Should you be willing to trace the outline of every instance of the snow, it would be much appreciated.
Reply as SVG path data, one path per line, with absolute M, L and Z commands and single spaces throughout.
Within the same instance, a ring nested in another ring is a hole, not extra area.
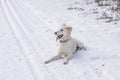
M 120 62 L 119 64 L 120 58 L 120 26 L 119 28 L 120 24 L 119 22 L 107 23 L 101 20 L 97 20 L 97 19 L 100 14 L 93 14 L 93 10 L 96 6 L 95 4 L 91 5 L 86 5 L 82 2 L 79 6 L 76 2 L 76 5 L 73 0 L 39 0 L 1 0 L 0 3 L 0 13 L 1 17 L 0 22 L 1 29 L 0 30 L 0 73 L 0 80 L 119 80 L 120 78 L 119 76 L 120 72 Z M 63 23 L 65 23 L 73 27 L 73 29 L 72 36 L 83 42 L 87 48 L 87 50 L 86 51 L 82 50 L 77 52 L 67 65 L 63 65 L 63 60 L 59 60 L 52 62 L 48 64 L 44 64 L 44 61 L 53 56 L 57 54 L 56 51 L 56 43 L 54 34 L 53 34 L 56 29 Z M 84 9 L 84 11 L 70 10 L 68 10 L 68 7 L 80 7 Z

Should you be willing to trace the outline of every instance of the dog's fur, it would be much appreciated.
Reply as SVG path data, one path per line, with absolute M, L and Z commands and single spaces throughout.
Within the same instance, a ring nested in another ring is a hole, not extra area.
M 58 37 L 56 39 L 58 43 L 58 54 L 50 59 L 46 61 L 45 62 L 45 63 L 49 63 L 50 62 L 58 59 L 65 58 L 65 60 L 63 64 L 67 64 L 70 59 L 71 59 L 75 52 L 79 49 L 80 50 L 81 49 L 85 49 L 86 51 L 86 49 L 83 44 L 83 43 L 71 37 L 71 35 L 72 27 L 68 26 L 65 24 L 63 24 L 62 27 L 63 28 L 60 28 L 56 33 L 55 31 L 55 35 Z

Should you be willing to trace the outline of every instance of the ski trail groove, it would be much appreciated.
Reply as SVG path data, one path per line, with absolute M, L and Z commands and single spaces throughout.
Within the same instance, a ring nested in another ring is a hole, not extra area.
M 13 12 L 11 5 L 10 7 L 10 4 L 6 3 L 6 0 L 1 0 L 1 6 L 3 10 L 5 16 L 9 25 L 10 25 L 9 27 L 13 35 L 16 40 L 19 47 L 21 51 L 21 52 L 26 60 L 27 64 L 28 64 L 35 79 L 36 80 L 45 80 L 46 75 L 44 74 L 46 70 L 45 71 L 45 67 L 44 64 L 41 64 L 41 66 L 38 66 L 38 62 L 37 64 L 36 62 L 32 55 L 30 54 L 35 53 L 35 49 L 33 48 L 32 44 L 26 36 L 24 32 L 23 32 L 24 30 L 20 28 L 22 26 L 21 23 L 16 22 L 19 20 L 15 18 L 17 17 L 15 13 L 14 15 Z M 54 80 L 53 78 L 52 80 Z
M 21 53 L 25 53 L 24 52 L 21 46 L 20 47 L 20 43 L 18 39 L 17 38 L 15 33 L 11 27 L 12 25 L 13 27 L 13 22 L 11 22 L 11 20 L 9 16 L 11 14 L 7 14 L 8 12 L 7 8 L 5 4 L 5 0 L 0 0 L 1 1 L 0 5 L 1 3 L 1 7 L 3 11 L 4 15 L 6 18 L 7 23 L 10 25 L 9 28 L 11 31 L 13 35 L 13 36 L 15 39 L 21 52 Z M 26 59 L 24 54 L 21 55 L 23 55 L 25 59 L 27 64 L 28 64 L 29 67 L 30 65 L 28 61 L 27 58 Z M 36 80 L 37 80 L 34 74 L 33 73 L 31 66 L 30 69 L 35 79 Z
M 26 53 L 27 52 L 28 53 L 28 51 L 22 48 L 25 48 L 25 46 L 24 45 L 22 45 L 24 43 L 23 40 L 20 41 L 21 37 L 20 36 L 19 33 L 18 33 L 19 31 L 18 30 L 17 31 L 13 29 L 14 29 L 17 24 L 15 23 L 15 21 L 13 22 L 12 19 L 10 18 L 10 14 L 7 7 L 6 7 L 5 2 L 4 0 L 1 0 L 2 9 L 3 9 L 6 18 L 7 18 L 7 20 L 10 26 L 10 28 L 15 38 L 20 49 L 21 50 L 21 53 Z M 30 61 L 28 61 L 28 57 L 25 54 L 23 54 L 24 58 L 26 59 L 26 61 L 29 66 L 33 74 L 34 78 L 35 78 L 35 80 L 37 80 L 36 76 L 35 75 L 31 66 Z M 29 56 L 29 60 L 30 60 L 30 58 L 32 58 L 32 56 Z M 9 14 L 8 13 L 9 13 Z M 22 43 L 22 44 L 21 43 Z M 26 51 L 26 52 L 25 52 Z
M 25 37 L 29 45 L 30 45 L 30 51 L 32 49 L 32 52 L 31 52 L 33 54 L 34 53 L 37 54 L 39 51 L 38 51 L 36 46 L 34 46 L 34 44 L 32 42 L 31 38 L 30 38 L 30 36 L 24 25 L 22 23 L 18 16 L 15 14 L 14 10 L 11 4 L 9 3 L 9 1 L 6 2 L 8 4 L 8 6 L 10 9 L 12 14 L 13 14 L 14 16 L 13 16 L 17 24 L 18 24 L 18 26 L 22 33 L 23 33 L 25 39 Z M 40 59 L 41 61 L 40 65 L 36 65 L 38 64 L 37 61 L 34 60 L 34 62 L 36 66 L 40 66 L 35 70 L 38 72 L 37 70 L 39 70 L 39 72 L 42 71 L 42 73 L 44 73 L 44 75 L 46 75 L 49 76 L 49 79 L 52 78 L 52 80 L 54 80 L 53 75 L 50 74 L 49 70 L 47 69 L 46 65 L 44 65 L 44 63 L 43 63 L 42 59 Z M 33 51 L 35 51 L 33 52 Z M 41 67 L 39 68 L 39 67 Z M 45 77 L 46 78 L 46 76 Z M 28 46 L 27 46 L 28 47 Z M 35 62 L 36 62 L 36 63 Z M 40 69 L 40 70 L 39 69 Z M 49 73 L 49 74 L 48 73 Z M 39 76 L 39 75 L 38 75 Z

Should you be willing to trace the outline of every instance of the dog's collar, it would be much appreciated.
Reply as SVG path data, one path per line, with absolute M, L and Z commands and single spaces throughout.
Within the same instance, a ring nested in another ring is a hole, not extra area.
M 65 39 L 67 40 L 62 40 L 64 41 L 60 40 L 60 43 L 64 43 L 68 41 L 70 39 Z

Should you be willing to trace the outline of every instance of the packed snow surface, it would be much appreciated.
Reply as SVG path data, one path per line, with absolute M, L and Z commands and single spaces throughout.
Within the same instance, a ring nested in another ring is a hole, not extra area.
M 120 22 L 106 23 L 105 22 L 101 20 L 97 20 L 96 16 L 100 16 L 91 13 L 90 8 L 92 9 L 93 8 L 97 6 L 95 5 L 85 5 L 81 3 L 80 7 L 84 9 L 84 11 L 82 11 L 68 10 L 68 7 L 74 7 L 77 5 L 73 4 L 75 0 L 0 0 L 0 16 L 1 14 L 0 21 L 0 80 L 120 80 L 120 26 Z M 71 59 L 67 65 L 63 65 L 63 60 L 59 60 L 52 62 L 48 64 L 44 64 L 44 61 L 53 56 L 57 54 L 56 51 L 56 42 L 54 32 L 59 26 L 64 23 L 65 23 L 70 26 L 73 27 L 72 36 L 83 42 L 87 48 L 86 52 L 85 50 L 77 51 L 73 58 Z

